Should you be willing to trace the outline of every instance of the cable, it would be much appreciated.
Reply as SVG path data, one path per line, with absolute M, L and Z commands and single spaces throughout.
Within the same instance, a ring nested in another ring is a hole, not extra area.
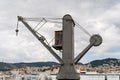
M 37 31 L 45 25 L 47 21 L 44 19 L 46 21 L 35 31 Z
M 52 42 L 54 42 L 52 41 L 56 38 L 54 37 L 50 40 L 49 44 Z
M 25 18 L 24 16 L 24 20 L 29 21 L 42 21 L 40 20 L 44 18 Z M 43 19 L 54 20 L 62 20 L 62 18 L 45 18 Z
M 84 32 L 91 37 L 92 35 L 79 24 L 75 21 L 74 21 L 76 26 Z
M 18 28 L 19 21 L 17 21 L 17 26 L 15 32 L 16 32 L 16 36 L 17 36 L 19 31 Z
M 38 27 L 37 26 L 45 19 L 43 18 L 34 28 L 34 29 Z
M 37 29 L 37 27 L 41 24 L 42 25 L 35 31 L 38 31 L 41 27 L 42 28 L 46 23 L 46 22 L 53 23 L 62 23 L 62 21 L 55 21 L 58 20 L 62 20 L 62 18 L 22 18 L 26 21 L 40 21 L 33 29 L 35 30 L 36 27 Z M 41 23 L 42 23 L 44 20 L 44 23 L 42 24 Z
M 57 21 L 47 20 L 47 22 L 54 23 L 60 23 L 61 24 L 63 22 Z

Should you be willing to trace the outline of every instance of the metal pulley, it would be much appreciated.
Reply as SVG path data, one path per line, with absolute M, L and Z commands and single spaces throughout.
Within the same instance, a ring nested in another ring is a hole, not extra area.
M 95 34 L 93 35 L 92 35 L 90 39 L 90 43 L 93 43 L 93 46 L 99 46 L 102 42 L 103 41 L 101 36 L 99 34 Z

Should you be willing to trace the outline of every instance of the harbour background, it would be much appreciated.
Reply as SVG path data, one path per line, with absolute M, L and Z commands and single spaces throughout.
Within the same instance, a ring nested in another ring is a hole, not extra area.
M 56 75 L 59 71 L 59 64 L 57 63 L 45 62 L 43 63 L 22 63 L 22 65 L 20 65 L 21 63 L 20 64 L 16 63 L 18 65 L 22 67 L 20 68 L 19 68 L 13 64 L 3 63 L 2 62 L 1 67 L 0 69 L 3 70 L 9 69 L 6 71 L 1 71 L 0 74 L 0 80 L 47 80 L 45 79 L 46 77 L 52 80 L 56 80 Z M 76 68 L 75 66 L 77 72 L 80 73 L 80 80 L 120 80 L 120 69 L 119 64 L 120 66 L 120 60 L 118 59 L 109 58 L 101 60 L 96 60 L 89 63 L 86 66 L 81 63 L 82 64 L 76 65 Z M 12 67 L 10 68 L 9 66 L 14 66 L 13 70 Z M 29 66 L 30 64 L 31 66 L 31 67 Z M 38 66 L 35 66 L 36 65 Z M 41 65 L 43 66 L 40 66 Z M 9 70 L 10 69 L 12 70 Z
M 46 78 L 44 77 L 43 79 L 43 76 L 45 76 L 48 78 L 48 80 L 57 80 L 56 77 L 56 75 L 48 75 L 44 73 L 40 73 L 39 75 L 6 75 L 0 76 L 0 80 L 46 80 Z M 80 80 L 120 80 L 120 74 L 81 74 L 80 76 Z

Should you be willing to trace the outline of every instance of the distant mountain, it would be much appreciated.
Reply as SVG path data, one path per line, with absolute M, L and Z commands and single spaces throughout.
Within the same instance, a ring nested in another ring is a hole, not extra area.
M 31 63 L 15 63 L 13 64 L 19 68 L 28 66 L 31 67 L 37 67 L 48 66 L 52 67 L 54 65 L 59 65 L 59 63 L 53 62 L 35 62 Z
M 107 64 L 107 65 L 111 65 L 116 66 L 114 65 L 120 66 L 120 60 L 119 59 L 111 58 L 106 58 L 108 59 L 96 60 L 92 61 L 89 63 L 88 63 L 84 65 L 88 65 L 88 64 L 92 66 L 90 67 L 96 67 L 101 66 Z
M 12 69 L 17 68 L 16 66 L 10 63 L 8 63 L 0 62 L 0 71 L 7 71 Z
M 59 65 L 59 63 L 53 62 L 39 62 L 25 63 L 8 63 L 0 62 L 0 71 L 6 71 L 19 68 L 32 67 L 38 67 L 47 66 L 51 67 L 55 65 Z
M 78 63 L 76 64 L 78 65 L 84 65 L 84 64 L 80 62 Z
M 0 62 L 0 71 L 6 71 L 14 69 L 22 68 L 29 67 L 38 67 L 47 66 L 52 67 L 53 65 L 57 66 L 55 65 L 59 66 L 61 64 L 54 62 L 38 62 L 24 63 L 8 63 Z M 108 59 L 96 60 L 92 61 L 86 64 L 79 63 L 76 65 L 91 65 L 91 67 L 94 67 L 92 68 L 97 67 L 107 64 L 108 65 L 111 65 L 116 66 L 114 65 L 120 66 L 120 60 L 119 59 L 111 58 L 106 58 Z

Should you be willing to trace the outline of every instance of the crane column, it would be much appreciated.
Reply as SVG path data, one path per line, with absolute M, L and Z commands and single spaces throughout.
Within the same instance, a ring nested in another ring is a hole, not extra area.
M 69 15 L 65 15 L 63 18 L 63 41 L 62 45 L 63 49 L 62 58 L 64 64 L 62 66 L 61 64 L 60 70 L 57 76 L 57 79 L 60 80 L 79 80 L 79 74 L 76 72 L 74 64 L 74 29 L 75 25 L 73 20 L 71 16 Z

